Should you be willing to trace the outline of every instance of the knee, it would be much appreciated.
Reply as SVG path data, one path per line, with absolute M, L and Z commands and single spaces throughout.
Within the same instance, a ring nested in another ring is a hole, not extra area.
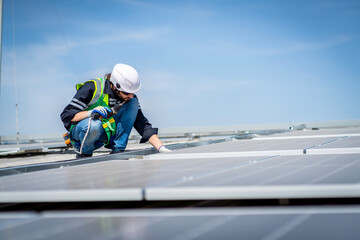
M 95 119 L 97 120 L 93 120 L 93 118 L 90 123 L 90 131 L 100 131 L 102 128 L 102 124 L 101 120 Z
M 91 120 L 89 133 L 88 133 L 89 135 L 87 136 L 92 136 L 90 137 L 96 139 L 99 138 L 101 135 L 103 130 L 102 123 L 100 120 Z
M 85 133 L 89 131 L 90 132 L 95 132 L 99 131 L 102 127 L 102 124 L 100 120 L 93 120 L 93 118 L 90 122 L 90 126 L 88 124 L 85 125 L 80 128 L 81 132 Z M 90 127 L 90 130 L 88 128 Z

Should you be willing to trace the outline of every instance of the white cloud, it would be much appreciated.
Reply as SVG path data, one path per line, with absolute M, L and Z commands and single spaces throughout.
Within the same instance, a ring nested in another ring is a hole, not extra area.
M 78 38 L 71 38 L 71 47 L 73 48 L 81 46 L 100 45 L 113 42 L 126 41 L 146 41 L 157 38 L 161 37 L 169 31 L 165 28 L 161 28 L 159 29 L 148 29 L 134 30 L 118 29 L 117 31 L 110 34 L 102 34 L 102 37 L 95 36 L 99 34 L 94 34 L 94 36 L 83 36 Z
M 64 130 L 61 122 L 59 116 L 62 110 L 70 100 L 75 93 L 75 89 L 74 85 L 78 76 L 72 71 L 71 64 L 66 63 L 69 61 L 66 50 L 57 40 L 46 44 L 36 44 L 17 47 L 16 52 L 16 72 L 19 114 L 19 122 L 20 134 L 54 133 Z M 14 125 L 16 121 L 15 109 L 14 62 L 14 53 L 12 49 L 5 48 L 3 52 L 4 56 L 2 67 L 1 109 L 7 112 L 6 116 L 1 118 L 0 122 L 2 126 L 8 125 L 9 127 L 2 130 L 1 134 L 10 135 L 16 133 Z
M 116 1 L 122 4 L 126 4 L 138 8 L 142 8 L 148 10 L 160 12 L 169 13 L 173 15 L 178 15 L 185 16 L 188 18 L 196 17 L 194 18 L 208 18 L 214 15 L 214 11 L 209 9 L 203 4 L 200 5 L 193 1 L 186 2 L 176 1 L 168 1 L 161 4 L 157 4 L 153 2 L 146 1 L 128 0 L 118 0 Z
M 137 7 L 141 7 L 149 9 L 160 10 L 168 10 L 168 9 L 160 5 L 148 2 L 143 1 L 131 0 L 118 0 L 119 3 L 122 3 L 132 5 Z
M 343 35 L 341 35 L 334 38 L 319 42 L 295 42 L 286 46 L 271 48 L 248 49 L 248 53 L 252 55 L 261 56 L 270 56 L 275 55 L 286 54 L 294 52 L 310 51 L 314 51 L 324 49 L 330 48 L 349 42 L 353 40 L 353 38 Z
M 134 40 L 144 41 L 155 38 L 160 35 L 165 33 L 167 29 L 145 29 L 141 30 L 132 30 L 120 32 L 118 34 L 101 37 L 85 36 L 70 41 L 69 50 L 64 42 L 63 38 L 58 36 L 48 36 L 43 43 L 33 44 L 22 46 L 17 46 L 16 51 L 16 71 L 19 112 L 19 125 L 21 134 L 50 133 L 58 132 L 64 130 L 59 116 L 61 112 L 71 99 L 75 93 L 75 84 L 95 76 L 102 77 L 104 73 L 110 72 L 113 66 L 103 67 L 107 65 L 104 60 L 94 68 L 88 68 L 84 71 L 79 71 L 78 66 L 73 62 L 72 51 L 78 47 L 93 45 L 105 45 L 110 42 Z M 3 48 L 2 86 L 1 91 L 1 109 L 8 112 L 7 116 L 2 118 L 0 122 L 3 126 L 10 122 L 15 123 L 15 118 L 14 51 L 10 48 Z M 16 133 L 15 129 L 8 128 L 2 130 L 1 134 L 7 135 Z
M 144 112 L 151 122 L 154 121 L 154 124 L 161 127 L 175 125 L 189 125 L 193 118 L 200 119 L 202 115 L 212 115 L 213 108 L 219 108 L 220 112 L 224 111 L 221 106 L 224 98 L 235 97 L 237 92 L 241 92 L 258 84 L 258 81 L 246 79 L 215 79 L 210 76 L 205 75 L 191 79 L 185 74 L 170 72 L 158 69 L 144 72 L 141 76 L 143 85 L 141 90 L 138 95 Z
M 210 76 L 205 75 L 201 78 L 195 76 L 194 79 L 189 79 L 189 77 L 185 75 L 177 73 L 172 73 L 161 70 L 153 70 L 150 72 L 145 72 L 141 74 L 141 78 L 144 79 L 143 84 L 143 88 L 149 91 L 171 91 L 176 90 L 190 92 L 196 92 L 200 91 L 204 92 L 209 91 L 229 91 L 247 85 L 252 85 L 256 84 L 256 81 L 247 79 L 214 79 Z
M 315 51 L 334 47 L 350 42 L 354 40 L 352 37 L 344 35 L 341 35 L 321 41 L 311 41 L 313 42 L 300 41 L 288 40 L 287 43 L 282 43 L 282 46 L 276 46 L 277 42 L 284 42 L 274 40 L 270 43 L 265 40 L 263 42 L 257 43 L 255 47 L 253 43 L 240 43 L 232 41 L 227 41 L 219 40 L 214 42 L 210 45 L 204 45 L 204 48 L 211 48 L 213 52 L 213 44 L 216 44 L 218 50 L 221 54 L 225 54 L 245 56 L 254 56 L 258 57 L 267 56 L 273 56 L 291 53 L 298 52 L 311 51 Z M 269 47 L 261 47 L 266 44 L 267 45 L 269 44 L 274 45 Z

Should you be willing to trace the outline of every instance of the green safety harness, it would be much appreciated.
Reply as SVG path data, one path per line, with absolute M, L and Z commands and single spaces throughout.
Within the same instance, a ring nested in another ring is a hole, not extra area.
M 77 84 L 76 86 L 76 90 L 79 90 L 85 83 L 89 82 L 93 82 L 95 86 L 95 90 L 91 100 L 88 105 L 89 107 L 84 111 L 89 111 L 99 106 L 110 108 L 109 105 L 109 96 L 108 94 L 104 94 L 105 80 L 101 78 L 96 78 L 98 79 L 89 80 L 83 83 Z M 100 118 L 102 125 L 107 135 L 107 142 L 103 145 L 107 145 L 111 144 L 115 136 L 116 130 L 116 126 L 115 121 L 113 117 L 107 118 L 109 119 Z M 69 132 L 71 132 L 75 125 L 77 124 L 72 124 Z M 70 137 L 71 142 L 74 147 L 74 142 L 73 142 Z M 89 120 L 89 126 L 87 127 L 90 127 L 90 122 Z

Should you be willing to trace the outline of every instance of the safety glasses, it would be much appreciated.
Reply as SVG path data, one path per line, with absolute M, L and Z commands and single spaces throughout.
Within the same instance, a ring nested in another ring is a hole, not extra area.
M 119 91 L 125 95 L 130 95 L 132 93 L 123 92 L 125 91 Z
M 120 92 L 125 95 L 129 95 L 132 94 L 124 91 L 121 91 L 119 90 L 121 87 L 119 83 L 116 83 L 116 89 L 117 87 L 116 91 L 119 92 Z

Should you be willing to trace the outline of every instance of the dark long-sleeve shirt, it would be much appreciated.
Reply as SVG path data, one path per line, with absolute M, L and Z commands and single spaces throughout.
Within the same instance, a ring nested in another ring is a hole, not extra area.
M 69 131 L 72 124 L 77 124 L 71 121 L 75 115 L 79 112 L 84 111 L 89 107 L 88 104 L 90 102 L 95 91 L 95 86 L 93 82 L 87 82 L 78 90 L 73 98 L 63 111 L 60 116 L 65 128 Z M 139 108 L 137 116 L 134 125 L 134 127 L 137 131 L 142 137 L 140 144 L 148 141 L 151 136 L 158 133 L 158 128 L 153 128 L 148 120 L 143 114 L 139 103 Z M 122 101 L 118 96 L 114 94 L 110 86 L 110 82 L 107 80 L 105 81 L 104 94 L 109 94 L 109 106 L 112 107 Z M 137 97 L 135 94 L 134 96 L 136 99 Z

